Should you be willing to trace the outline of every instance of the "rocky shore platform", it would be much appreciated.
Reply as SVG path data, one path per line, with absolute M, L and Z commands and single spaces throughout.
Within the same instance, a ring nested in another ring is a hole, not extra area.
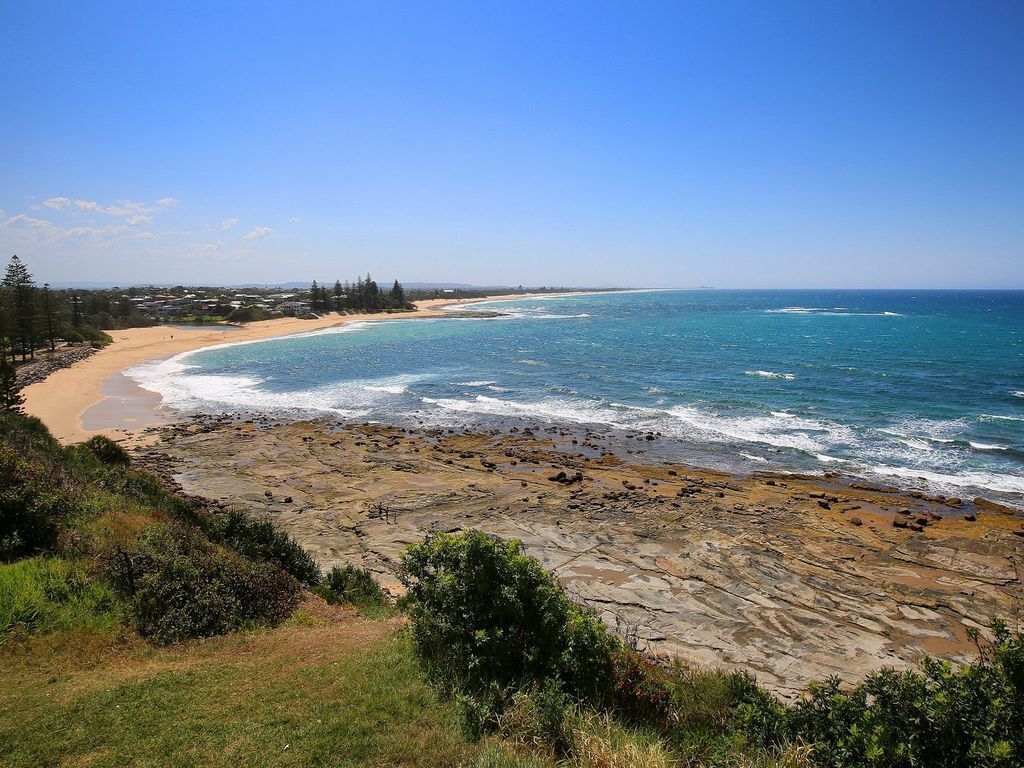
M 386 586 L 398 589 L 394 568 L 403 549 L 429 532 L 477 529 L 522 540 L 528 553 L 556 574 L 571 594 L 597 611 L 610 625 L 637 638 L 641 648 L 701 665 L 746 669 L 783 697 L 796 695 L 812 681 L 834 675 L 851 682 L 880 667 L 910 668 L 925 654 L 952 660 L 970 657 L 973 647 L 965 631 L 1001 617 L 1018 629 L 1024 620 L 1024 513 L 984 500 L 934 498 L 843 479 L 773 474 L 731 475 L 642 458 L 638 445 L 659 439 L 653 434 L 617 435 L 539 425 L 481 432 L 213 417 L 156 428 L 136 451 L 136 461 L 217 506 L 241 506 L 277 521 L 327 568 L 350 561 L 370 568 Z

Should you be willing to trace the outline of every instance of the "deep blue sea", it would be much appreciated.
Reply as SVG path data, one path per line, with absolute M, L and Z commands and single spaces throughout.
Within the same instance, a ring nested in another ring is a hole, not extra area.
M 166 405 L 188 412 L 260 412 L 284 416 L 324 415 L 346 421 L 376 420 L 404 425 L 487 426 L 516 422 L 602 426 L 611 431 L 656 431 L 665 436 L 652 451 L 693 465 L 808 472 L 834 471 L 938 493 L 999 497 L 1024 505 L 1024 291 L 739 291 L 693 290 L 635 292 L 493 302 L 452 309 L 450 319 L 367 322 L 301 336 L 211 348 L 134 369 L 130 375 L 163 395 Z M 491 319 L 460 317 L 460 309 L 495 309 L 508 315 Z

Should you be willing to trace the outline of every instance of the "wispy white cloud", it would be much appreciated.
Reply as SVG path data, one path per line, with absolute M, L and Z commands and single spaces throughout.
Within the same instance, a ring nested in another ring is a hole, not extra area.
M 267 226 L 260 226 L 243 235 L 241 239 L 244 242 L 253 242 L 261 240 L 272 234 L 272 229 Z
M 230 218 L 220 223 L 220 228 L 223 230 L 232 229 L 238 222 L 238 218 Z
M 299 223 L 301 220 L 297 217 L 293 216 L 289 219 L 289 223 Z
M 43 207 L 58 210 L 65 208 L 72 205 L 73 201 L 65 197 L 54 197 L 46 200 L 40 204 L 32 207 L 38 208 Z
M 143 202 L 128 200 L 120 200 L 112 205 L 103 205 L 98 202 L 71 198 L 60 196 L 50 198 L 35 206 L 36 209 L 43 208 L 60 211 L 65 210 L 84 213 L 95 213 L 119 217 L 128 217 L 153 213 L 173 206 L 177 202 L 173 197 L 162 198 L 154 203 Z

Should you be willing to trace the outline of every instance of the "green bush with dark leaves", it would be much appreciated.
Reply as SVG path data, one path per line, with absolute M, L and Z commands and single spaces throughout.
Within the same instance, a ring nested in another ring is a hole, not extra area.
M 313 590 L 331 604 L 350 604 L 362 607 L 383 606 L 388 604 L 385 594 L 368 569 L 347 564 L 342 567 L 334 567 L 321 585 Z
M 613 653 L 621 646 L 599 621 L 571 602 L 557 582 L 536 560 L 525 555 L 519 541 L 504 541 L 474 530 L 458 535 L 440 534 L 409 548 L 402 558 L 400 576 L 408 591 L 404 602 L 412 620 L 412 633 L 418 652 L 432 676 L 453 688 L 468 693 L 483 692 L 494 686 L 511 689 L 541 685 L 555 679 L 565 692 L 579 699 L 603 700 L 611 690 Z
M 25 460 L 14 449 L 0 444 L 0 560 L 5 560 L 54 547 L 56 543 L 62 521 L 74 509 L 74 503 L 64 492 L 60 484 L 45 467 Z
M 166 644 L 193 638 L 208 637 L 256 625 L 275 625 L 290 616 L 299 603 L 300 584 L 276 564 L 252 561 L 230 550 L 215 545 L 196 531 L 182 526 L 160 526 L 143 535 L 139 550 L 110 552 L 106 558 L 109 576 L 126 596 L 132 617 L 140 634 Z
M 275 526 L 271 521 L 256 519 L 239 510 L 232 510 L 220 520 L 219 533 L 223 543 L 250 559 L 277 564 L 298 581 L 310 586 L 318 584 L 321 579 L 320 569 L 314 559 L 286 533 Z
M 917 671 L 882 670 L 869 675 L 862 683 L 846 690 L 835 678 L 813 685 L 809 694 L 791 706 L 782 705 L 763 692 L 755 692 L 741 710 L 750 736 L 768 747 L 796 741 L 811 745 L 813 763 L 824 768 L 974 768 L 1024 765 L 1024 636 L 1010 632 L 1004 623 L 996 622 L 993 627 L 994 642 L 985 643 L 971 630 L 978 648 L 978 660 L 962 666 L 926 658 Z
M 102 462 L 109 465 L 126 466 L 130 464 L 130 457 L 123 447 L 107 437 L 100 435 L 95 435 L 83 444 Z

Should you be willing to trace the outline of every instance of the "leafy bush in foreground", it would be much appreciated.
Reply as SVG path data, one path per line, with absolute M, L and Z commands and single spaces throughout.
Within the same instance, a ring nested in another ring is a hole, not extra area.
M 111 553 L 107 560 L 111 575 L 128 596 L 131 613 L 139 633 L 163 643 L 172 643 L 191 638 L 208 637 L 259 624 L 275 625 L 292 614 L 299 601 L 300 589 L 299 583 L 278 566 L 264 562 L 254 562 L 234 552 L 216 546 L 193 530 L 178 526 L 165 526 L 150 531 L 142 537 L 142 547 L 139 551 Z
M 298 581 L 311 586 L 318 584 L 321 578 L 320 570 L 315 560 L 285 532 L 276 527 L 271 521 L 254 519 L 240 510 L 232 510 L 221 521 L 219 532 L 224 543 L 241 554 L 253 560 L 264 561 L 277 564 Z
M 975 663 L 958 666 L 926 657 L 918 671 L 899 672 L 888 668 L 874 673 L 852 689 L 843 690 L 836 679 L 813 685 L 808 695 L 790 707 L 781 705 L 762 692 L 741 709 L 748 729 L 754 738 L 766 744 L 780 744 L 788 740 L 810 744 L 813 764 L 829 768 L 910 768 L 920 766 L 950 768 L 1024 765 L 1024 636 L 1012 634 L 1002 622 L 993 624 L 994 643 L 984 646 L 972 630 L 980 655 Z
M 61 521 L 71 512 L 73 504 L 49 475 L 45 468 L 23 460 L 14 450 L 4 445 L 0 445 L 0 559 L 7 559 L 53 547 L 56 543 Z
M 403 556 L 399 575 L 408 590 L 406 600 L 416 646 L 431 675 L 456 689 L 480 693 L 492 686 L 522 687 L 557 679 L 567 693 L 579 698 L 600 699 L 609 691 L 613 652 L 619 645 L 599 621 L 572 604 L 556 581 L 532 558 L 525 555 L 518 541 L 502 541 L 475 530 L 458 535 L 442 534 L 410 547 Z

